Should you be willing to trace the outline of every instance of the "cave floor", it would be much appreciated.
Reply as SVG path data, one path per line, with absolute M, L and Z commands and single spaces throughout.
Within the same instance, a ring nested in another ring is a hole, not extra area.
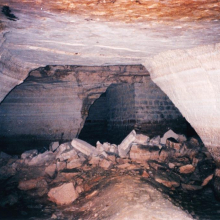
M 177 219 L 179 220 L 184 219 L 220 219 L 220 204 L 215 198 L 210 186 L 205 187 L 203 190 L 194 192 L 172 191 L 164 187 L 159 186 L 150 178 L 143 177 L 138 170 L 116 170 L 118 169 L 104 170 L 96 167 L 82 172 L 82 177 L 87 177 L 84 194 L 83 192 L 78 199 L 70 205 L 61 206 L 57 206 L 53 203 L 48 201 L 46 196 L 36 197 L 39 192 L 33 190 L 28 192 L 18 190 L 17 185 L 18 178 L 28 172 L 25 169 L 18 175 L 1 182 L 1 196 L 13 191 L 12 196 L 16 194 L 20 202 L 14 205 L 0 210 L 1 219 L 75 219 L 92 219 L 96 220 L 101 219 L 148 219 L 152 220 Z M 33 178 L 40 175 L 42 171 L 39 167 L 29 170 L 29 175 Z M 65 177 L 70 179 L 75 174 L 76 170 L 66 173 Z

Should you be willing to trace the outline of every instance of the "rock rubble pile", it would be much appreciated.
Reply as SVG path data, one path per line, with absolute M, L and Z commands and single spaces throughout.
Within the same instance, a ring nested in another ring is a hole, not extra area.
M 25 192 L 28 196 L 36 198 L 43 198 L 59 205 L 66 205 L 70 204 L 82 195 L 86 195 L 93 185 L 90 180 L 99 179 L 104 173 L 113 172 L 124 173 L 132 175 L 139 175 L 143 180 L 146 179 L 160 187 L 165 187 L 171 190 L 179 189 L 184 190 L 197 190 L 201 189 L 211 181 L 216 166 L 210 154 L 201 142 L 195 138 L 188 139 L 183 135 L 178 135 L 170 130 L 163 135 L 162 139 L 158 136 L 151 139 L 147 136 L 142 134 L 138 134 L 133 130 L 118 146 L 114 144 L 97 142 L 96 147 L 89 144 L 82 140 L 75 138 L 70 142 L 60 144 L 56 142 L 51 143 L 48 151 L 39 154 L 37 150 L 30 150 L 25 152 L 19 157 L 11 156 L 3 152 L 0 155 L 0 180 L 6 187 L 0 198 L 0 207 L 10 206 L 19 202 L 19 192 Z M 12 185 L 18 189 L 17 194 L 10 190 Z

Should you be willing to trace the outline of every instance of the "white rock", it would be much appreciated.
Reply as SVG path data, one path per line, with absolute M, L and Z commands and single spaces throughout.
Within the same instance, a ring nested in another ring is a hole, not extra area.
M 118 146 L 114 144 L 111 144 L 109 151 L 110 152 L 116 154 L 118 154 Z
M 109 152 L 111 145 L 111 144 L 107 142 L 106 141 L 103 145 L 104 150 L 107 152 Z
M 166 140 L 171 137 L 177 140 L 179 136 L 179 135 L 174 132 L 170 129 L 170 130 L 167 131 L 163 136 L 160 141 L 161 144 L 166 144 Z
M 102 144 L 98 141 L 97 140 L 96 147 L 97 151 L 100 153 L 104 151 L 104 148 Z
M 132 130 L 129 134 L 121 143 L 118 147 L 118 152 L 120 157 L 122 157 L 122 158 L 127 156 L 129 152 L 131 147 L 131 143 L 135 140 L 136 136 L 136 134 L 135 130 Z
M 160 145 L 160 136 L 156 136 L 154 137 L 150 140 L 149 145 L 156 146 Z
M 79 151 L 84 154 L 88 156 L 93 155 L 97 155 L 98 153 L 95 147 L 84 141 L 76 138 L 74 138 L 71 143 L 72 146 Z
M 34 157 L 38 154 L 38 150 L 34 149 L 35 150 L 31 150 L 25 151 L 25 152 L 21 154 L 21 159 L 33 158 Z
M 55 152 L 57 155 L 57 157 L 62 154 L 63 151 L 71 149 L 72 146 L 71 145 L 68 141 L 67 143 L 64 143 L 59 146 Z
M 25 161 L 27 165 L 32 166 L 46 165 L 46 164 L 50 163 L 55 159 L 55 155 L 50 151 L 47 151 L 34 157 L 30 160 Z
M 75 200 L 77 199 L 79 195 L 77 191 L 75 189 L 73 185 L 73 183 L 66 183 L 58 187 L 53 188 L 49 191 L 48 196 L 50 201 L 54 202 L 58 205 L 66 205 L 70 204 Z
M 62 152 L 62 153 L 57 155 L 56 158 L 56 159 L 60 159 L 58 160 L 62 161 L 74 159 L 77 159 L 78 157 L 78 155 L 75 149 L 68 149 Z
M 148 136 L 141 134 L 137 134 L 134 142 L 140 144 L 147 144 L 149 142 L 150 138 Z
M 49 146 L 49 150 L 53 152 L 59 147 L 59 142 L 51 142 Z

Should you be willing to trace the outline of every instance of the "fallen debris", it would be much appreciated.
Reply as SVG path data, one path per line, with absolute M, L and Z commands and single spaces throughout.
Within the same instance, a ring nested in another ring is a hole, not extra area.
M 77 199 L 79 195 L 75 188 L 74 189 L 73 183 L 65 183 L 58 187 L 53 188 L 49 191 L 48 196 L 50 201 L 54 202 L 58 205 L 67 205 L 71 203 Z
M 125 158 L 128 154 L 130 150 L 131 146 L 131 143 L 135 140 L 136 136 L 136 132 L 134 130 L 130 132 L 130 133 L 122 142 L 118 147 L 118 152 L 120 157 Z

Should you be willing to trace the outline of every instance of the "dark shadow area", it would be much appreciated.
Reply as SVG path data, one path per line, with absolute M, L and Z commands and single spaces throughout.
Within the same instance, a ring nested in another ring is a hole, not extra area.
M 2 8 L 2 12 L 7 18 L 8 19 L 14 21 L 18 20 L 18 19 L 15 15 L 11 13 L 11 8 L 10 10 L 9 6 L 3 6 Z
M 181 114 L 171 101 L 166 94 L 161 91 L 159 87 L 154 84 L 149 77 L 146 83 L 139 83 L 127 84 L 129 83 L 112 84 L 91 106 L 83 128 L 79 134 L 79 138 L 84 140 L 95 146 L 97 141 L 119 144 L 129 134 L 131 130 L 135 129 L 137 133 L 147 134 L 151 138 L 158 135 L 162 136 L 167 130 L 172 129 L 175 133 L 187 135 L 187 137 L 198 136 L 196 132 Z

